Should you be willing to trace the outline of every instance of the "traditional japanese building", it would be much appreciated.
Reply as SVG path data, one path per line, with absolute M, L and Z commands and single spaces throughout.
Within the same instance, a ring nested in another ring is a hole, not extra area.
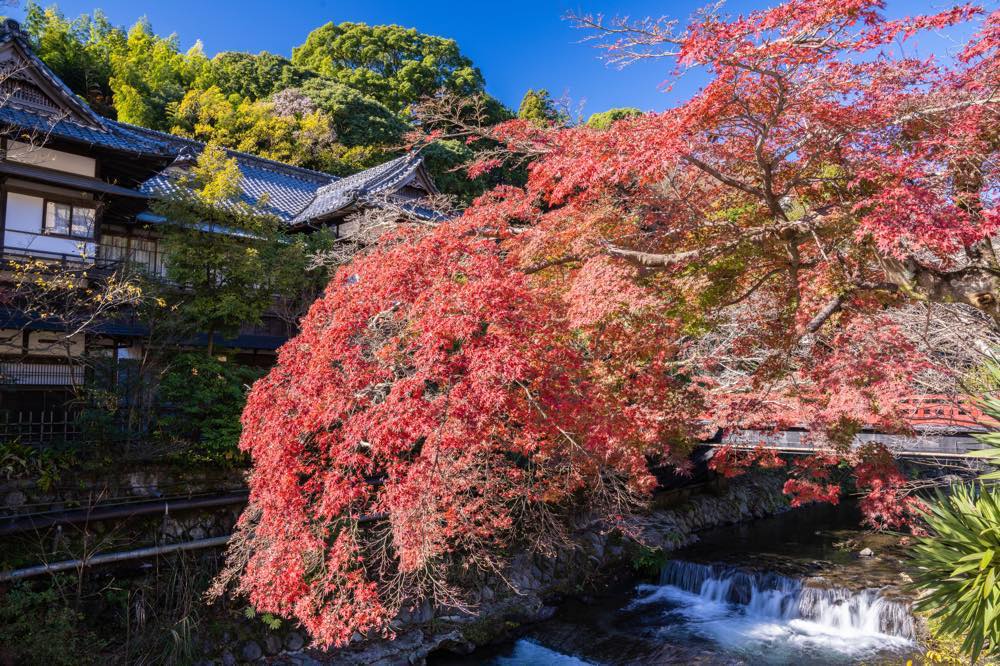
M 0 27 L 0 236 L 3 240 L 0 261 L 9 276 L 10 261 L 38 260 L 93 269 L 93 275 L 130 261 L 159 276 L 165 272 L 157 227 L 165 221 L 149 211 L 150 202 L 177 187 L 173 172 L 190 165 L 204 146 L 196 141 L 123 123 L 100 116 L 81 100 L 34 54 L 17 21 L 7 20 Z M 419 155 L 407 155 L 345 178 L 230 150 L 240 169 L 242 200 L 259 206 L 299 233 L 327 227 L 342 235 L 350 231 L 347 216 L 386 196 L 411 202 L 436 191 Z M 57 323 L 29 317 L 17 308 L 0 302 L 0 411 L 59 402 L 59 389 L 81 383 L 84 369 L 68 361 L 64 348 L 53 352 L 49 339 L 61 332 Z M 127 324 L 108 325 L 73 341 L 74 350 L 81 354 L 96 345 L 122 358 L 141 352 L 144 330 Z M 215 343 L 237 355 L 271 354 L 289 335 L 283 322 L 265 321 L 260 325 L 246 328 L 236 338 Z

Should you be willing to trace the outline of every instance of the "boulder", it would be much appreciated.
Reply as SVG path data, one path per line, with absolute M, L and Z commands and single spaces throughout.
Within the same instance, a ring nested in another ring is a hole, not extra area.
M 9 508 L 14 508 L 22 506 L 27 501 L 27 497 L 23 492 L 15 490 L 7 494 L 4 499 L 5 506 Z
M 278 654 L 282 649 L 282 641 L 277 635 L 269 634 L 264 638 L 264 649 L 267 654 L 272 655 Z
M 263 652 L 260 646 L 254 641 L 249 641 L 244 644 L 241 651 L 241 655 L 244 660 L 250 662 L 256 661 L 263 656 Z
M 300 633 L 293 631 L 288 634 L 285 638 L 285 647 L 290 651 L 294 652 L 302 649 L 305 642 L 303 637 Z

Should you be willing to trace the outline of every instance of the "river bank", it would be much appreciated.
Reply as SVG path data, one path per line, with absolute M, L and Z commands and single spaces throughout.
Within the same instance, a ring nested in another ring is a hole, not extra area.
M 359 639 L 356 645 L 341 650 L 306 654 L 324 664 L 368 665 L 418 663 L 434 653 L 470 653 L 484 645 L 490 645 L 517 635 L 525 627 L 551 619 L 563 605 L 607 587 L 611 581 L 632 580 L 641 569 L 656 571 L 667 553 L 697 542 L 701 531 L 716 527 L 736 524 L 787 511 L 787 499 L 781 491 L 782 479 L 778 474 L 761 473 L 726 482 L 722 480 L 693 492 L 663 494 L 654 504 L 655 508 L 637 521 L 641 544 L 582 520 L 574 532 L 578 547 L 551 558 L 522 554 L 514 557 L 504 580 L 484 580 L 474 592 L 475 610 L 467 612 L 421 606 L 396 622 L 397 637 L 392 641 Z
M 623 579 L 606 586 L 602 592 L 566 601 L 551 620 L 532 626 L 515 640 L 462 657 L 439 655 L 430 661 L 438 666 L 549 664 L 878 664 L 901 663 L 920 654 L 918 644 L 919 624 L 911 617 L 905 591 L 898 537 L 868 535 L 857 529 L 856 514 L 851 507 L 814 506 L 759 520 L 701 533 L 699 543 L 674 551 L 661 569 L 659 579 L 651 582 Z

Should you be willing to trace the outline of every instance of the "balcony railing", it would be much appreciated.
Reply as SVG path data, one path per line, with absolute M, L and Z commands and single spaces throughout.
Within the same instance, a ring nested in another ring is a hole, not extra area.
M 85 368 L 80 365 L 72 365 L 65 363 L 50 363 L 15 361 L 0 361 L 0 386 L 68 387 L 82 385 L 85 380 Z
M 94 269 L 108 273 L 126 267 L 146 273 L 153 276 L 162 278 L 166 276 L 164 253 L 160 252 L 135 251 L 127 253 L 121 253 L 118 248 L 111 248 L 107 246 L 98 246 L 96 256 L 86 256 L 79 253 L 62 253 L 30 248 L 10 246 L 4 245 L 0 256 L 4 261 L 15 262 L 41 261 L 55 268 L 70 270 L 81 270 Z
M 94 265 L 95 258 L 79 251 L 73 252 L 58 252 L 36 248 L 4 244 L 2 251 L 3 260 L 20 261 L 27 261 L 38 260 L 68 268 L 84 268 Z M 44 234 L 22 231 L 17 231 L 17 234 L 41 238 L 50 238 Z M 85 241 L 81 239 L 80 243 L 85 243 L 93 246 L 93 241 Z

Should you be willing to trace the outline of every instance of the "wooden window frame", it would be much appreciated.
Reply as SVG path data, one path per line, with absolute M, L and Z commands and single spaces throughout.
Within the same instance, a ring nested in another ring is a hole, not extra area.
M 68 198 L 44 196 L 42 210 L 42 235 L 54 238 L 59 238 L 90 242 L 96 242 L 98 235 L 99 214 L 97 202 L 94 202 L 90 205 L 82 205 L 82 202 L 75 202 Z M 70 207 L 70 217 L 69 224 L 71 233 L 67 234 L 52 232 L 47 228 L 48 208 L 50 204 Z M 93 218 L 91 226 L 91 235 L 87 236 L 72 234 L 74 213 L 76 209 L 85 209 L 93 211 Z

